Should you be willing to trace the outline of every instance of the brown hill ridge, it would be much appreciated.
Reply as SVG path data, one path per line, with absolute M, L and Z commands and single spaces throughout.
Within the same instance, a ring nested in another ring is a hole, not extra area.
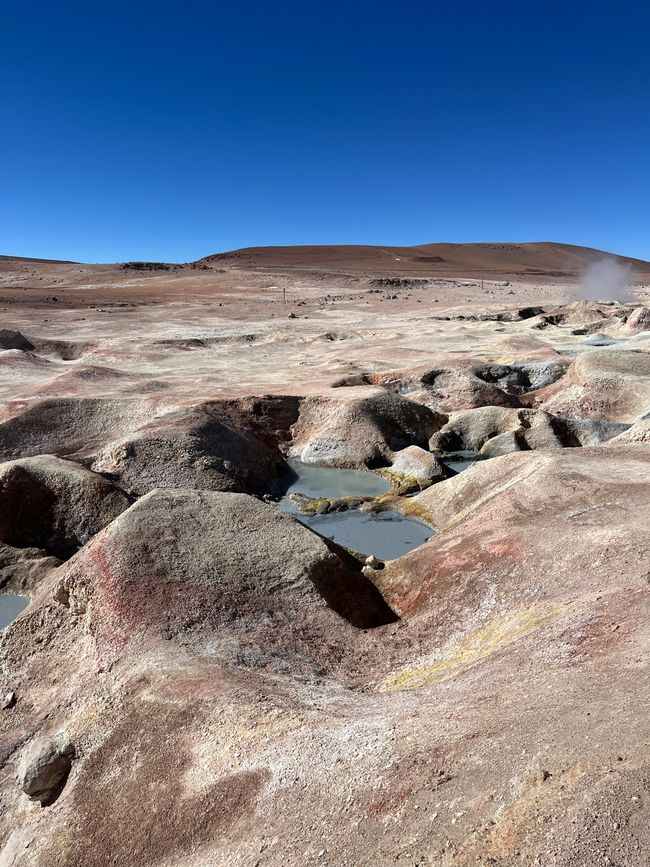
M 552 242 L 515 243 L 496 242 L 492 243 L 437 243 L 406 247 L 394 246 L 344 245 L 253 247 L 212 255 L 199 260 L 200 264 L 224 264 L 244 269 L 257 268 L 289 268 L 310 270 L 314 269 L 391 272 L 418 272 L 448 276 L 461 274 L 575 276 L 592 263 L 605 258 L 613 258 L 640 276 L 650 275 L 650 263 L 644 260 L 621 256 L 596 249 Z
M 186 265 L 192 268 L 223 266 L 244 270 L 320 271 L 367 274 L 419 274 L 423 276 L 460 277 L 530 276 L 575 278 L 594 262 L 604 259 L 613 259 L 629 268 L 633 276 L 641 280 L 650 280 L 650 262 L 597 249 L 553 242 L 510 243 L 504 242 L 479 243 L 438 243 L 410 246 L 334 245 L 280 246 L 250 247 L 209 255 Z M 14 264 L 56 265 L 77 264 L 73 262 L 20 257 L 0 256 L 0 271 Z M 116 264 L 134 271 L 151 271 L 177 269 L 183 265 L 141 261 Z M 112 266 L 106 264 L 90 266 L 107 268 Z

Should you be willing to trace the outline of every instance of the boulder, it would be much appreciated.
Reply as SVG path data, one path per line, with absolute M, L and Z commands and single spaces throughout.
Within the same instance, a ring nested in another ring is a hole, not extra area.
M 384 472 L 396 485 L 400 494 L 405 494 L 417 490 L 421 490 L 448 477 L 450 473 L 436 456 L 430 452 L 417 446 L 410 446 L 394 454 L 390 469 Z
M 11 548 L 38 548 L 58 558 L 64 559 L 70 556 L 130 505 L 131 501 L 123 491 L 111 482 L 75 463 L 52 455 L 20 459 L 0 464 L 0 541 Z
M 73 745 L 63 738 L 55 739 L 44 737 L 38 737 L 30 743 L 22 755 L 18 772 L 18 779 L 21 789 L 32 800 L 38 801 L 43 807 L 52 804 L 59 796 L 64 787 L 71 769 L 75 751 Z

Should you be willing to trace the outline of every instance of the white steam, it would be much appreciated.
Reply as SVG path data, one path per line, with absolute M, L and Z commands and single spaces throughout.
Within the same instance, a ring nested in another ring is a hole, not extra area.
M 607 258 L 597 261 L 588 266 L 581 276 L 581 297 L 592 300 L 626 301 L 631 297 L 631 285 L 633 278 L 632 270 L 630 266 L 612 258 Z

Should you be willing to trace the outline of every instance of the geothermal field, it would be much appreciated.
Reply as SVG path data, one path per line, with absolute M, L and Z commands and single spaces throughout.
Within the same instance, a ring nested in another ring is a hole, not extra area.
M 0 257 L 0 867 L 285 867 L 289 865 L 451 867 L 470 865 L 573 867 L 645 865 L 650 854 L 650 496 L 650 264 L 565 244 L 500 244 L 250 248 L 182 264 L 140 262 L 100 265 Z

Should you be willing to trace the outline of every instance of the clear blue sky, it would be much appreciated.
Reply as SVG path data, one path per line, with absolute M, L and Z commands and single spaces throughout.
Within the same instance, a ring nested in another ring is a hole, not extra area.
M 249 245 L 319 243 L 411 244 L 438 241 L 559 240 L 650 258 L 650 7 L 644 2 L 557 2 L 553 0 L 410 2 L 194 2 L 23 2 L 4 3 L 0 21 L 1 117 L 0 253 L 95 261 L 138 259 L 186 261 L 214 252 Z

